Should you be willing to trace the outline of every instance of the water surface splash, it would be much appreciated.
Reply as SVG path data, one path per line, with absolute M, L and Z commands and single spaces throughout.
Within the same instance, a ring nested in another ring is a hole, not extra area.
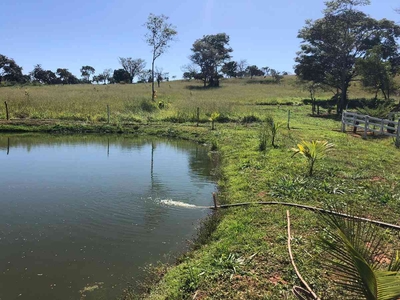
M 180 201 L 176 201 L 169 199 L 163 199 L 165 200 L 161 200 L 160 203 L 166 205 L 171 206 L 175 206 L 187 208 L 205 208 L 205 206 L 198 206 L 191 204 L 185 203 Z

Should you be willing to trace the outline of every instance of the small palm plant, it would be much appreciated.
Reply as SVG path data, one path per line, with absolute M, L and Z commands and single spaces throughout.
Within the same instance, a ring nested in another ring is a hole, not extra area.
M 268 117 L 266 120 L 267 125 L 271 134 L 271 144 L 274 148 L 276 147 L 275 142 L 276 136 L 278 132 L 279 128 L 281 128 L 283 125 L 283 123 L 279 123 L 275 122 L 273 118 L 272 117 Z
M 315 162 L 320 159 L 326 156 L 326 153 L 333 149 L 335 144 L 329 143 L 326 141 L 312 141 L 310 142 L 306 141 L 302 141 L 301 143 L 297 145 L 297 148 L 293 148 L 291 149 L 295 152 L 292 157 L 298 153 L 302 155 L 308 160 L 309 166 L 308 175 L 311 176 L 313 175 L 313 171 Z
M 323 249 L 326 251 L 327 257 L 323 262 L 326 268 L 335 279 L 336 283 L 340 285 L 344 291 L 348 293 L 351 299 L 384 300 L 399 299 L 400 295 L 400 259 L 398 253 L 390 260 L 384 255 L 382 244 L 383 238 L 375 225 L 364 221 L 347 218 L 335 215 L 320 215 L 323 227 L 322 230 L 323 234 L 320 238 L 320 243 Z
M 211 130 L 215 130 L 215 122 L 220 116 L 221 115 L 217 112 L 213 112 L 210 117 L 209 119 L 211 122 Z

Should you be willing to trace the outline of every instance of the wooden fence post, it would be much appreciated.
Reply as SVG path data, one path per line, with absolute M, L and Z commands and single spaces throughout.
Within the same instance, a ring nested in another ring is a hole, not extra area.
M 365 116 L 365 120 L 364 129 L 363 138 L 366 139 L 367 137 L 367 135 L 369 127 L 369 116 Z
M 197 123 L 196 125 L 198 128 L 199 124 L 200 110 L 199 106 L 198 108 L 197 106 Z
M 290 121 L 291 113 L 289 109 L 288 111 L 288 118 L 287 127 L 289 131 L 290 129 Z
M 110 108 L 108 104 L 107 106 L 107 110 L 108 120 L 108 125 L 110 122 Z
M 212 195 L 213 195 L 214 208 L 217 209 L 217 205 L 216 194 L 214 191 Z
M 395 146 L 398 148 L 400 148 L 400 118 L 397 125 L 397 131 L 396 135 Z
M 6 114 L 6 120 L 9 120 L 9 114 L 7 101 L 5 101 L 4 104 L 5 104 Z
M 353 117 L 353 133 L 356 133 L 357 129 L 356 124 L 357 126 L 356 121 L 356 114 L 354 114 Z
M 342 115 L 342 125 L 341 132 L 345 132 L 346 125 L 345 122 L 346 112 L 343 112 Z

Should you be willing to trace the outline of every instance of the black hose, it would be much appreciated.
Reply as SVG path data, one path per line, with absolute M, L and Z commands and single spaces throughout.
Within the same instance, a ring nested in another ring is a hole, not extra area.
M 367 222 L 372 223 L 381 227 L 385 228 L 389 228 L 393 229 L 400 230 L 400 225 L 397 225 L 379 221 L 366 218 L 362 217 L 354 216 L 339 212 L 329 210 L 321 208 L 305 205 L 293 203 L 281 202 L 272 201 L 268 202 L 253 202 L 237 203 L 231 204 L 219 205 L 215 207 L 214 206 L 208 207 L 211 209 L 224 209 L 234 207 L 248 206 L 255 205 L 279 205 L 290 206 L 318 212 L 326 214 L 331 214 L 348 218 Z

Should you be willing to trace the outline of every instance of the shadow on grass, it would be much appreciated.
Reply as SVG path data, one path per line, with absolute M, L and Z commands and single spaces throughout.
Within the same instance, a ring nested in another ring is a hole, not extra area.
M 389 136 L 377 133 L 371 132 L 369 132 L 368 131 L 366 140 L 377 140 L 394 139 L 394 137 Z M 362 130 L 358 130 L 354 133 L 352 129 L 349 129 L 353 127 L 348 127 L 344 133 L 351 135 L 352 137 L 359 138 L 364 138 L 364 131 L 361 129 Z M 341 130 L 335 130 L 333 131 L 341 132 Z
M 308 116 L 315 118 L 328 119 L 330 120 L 341 121 L 341 115 L 335 114 L 331 114 L 325 113 L 327 114 L 318 114 L 320 115 L 314 114 L 316 115 L 309 114 Z
M 249 84 L 272 84 L 270 85 L 274 84 L 278 85 L 280 84 L 275 81 L 270 79 L 261 80 L 257 79 L 249 79 L 244 83 Z
M 184 87 L 189 90 L 212 90 L 221 88 L 221 86 L 213 87 L 206 86 L 206 87 L 195 85 L 188 85 Z

